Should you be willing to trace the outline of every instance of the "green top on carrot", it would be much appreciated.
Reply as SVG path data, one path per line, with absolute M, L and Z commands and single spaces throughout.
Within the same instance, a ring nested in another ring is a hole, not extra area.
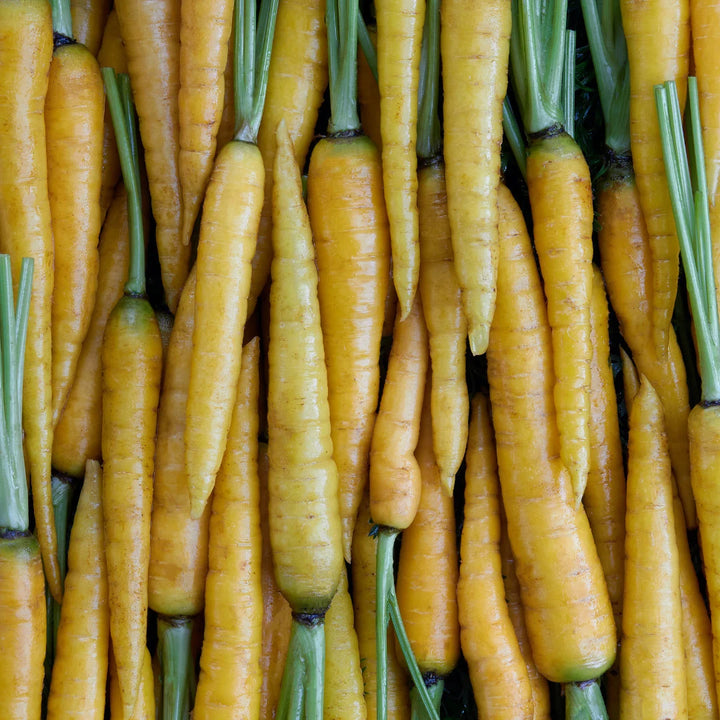
M 419 158 L 429 160 L 441 154 L 442 147 L 442 135 L 438 111 L 440 91 L 440 0 L 427 0 L 420 66 L 418 97 L 418 105 L 417 154 Z
M 124 183 L 127 191 L 128 201 L 130 245 L 130 261 L 128 279 L 125 288 L 126 295 L 145 296 L 146 291 L 145 276 L 145 248 L 140 186 L 140 177 L 134 107 L 132 103 L 129 76 L 125 74 L 116 74 L 114 68 L 102 68 L 102 72 L 113 123 L 121 164 Z
M 615 0 L 580 0 L 597 82 L 601 105 L 605 122 L 605 144 L 617 155 L 627 155 L 630 151 L 629 103 L 630 99 L 629 70 L 626 45 L 619 3 Z
M 326 21 L 328 36 L 328 59 L 331 115 L 328 128 L 330 134 L 358 131 L 361 127 L 357 111 L 357 55 L 358 33 L 358 0 L 327 0 L 326 9 Z
M 688 95 L 687 150 L 683 138 L 683 126 L 676 86 L 672 81 L 654 87 L 667 177 L 682 258 L 696 331 L 702 388 L 702 402 L 720 402 L 720 330 L 714 280 L 706 176 L 696 77 L 688 77 Z
M 2 476 L 0 483 L 0 531 L 28 532 L 29 524 L 29 505 L 23 447 L 22 416 L 22 394 L 25 347 L 33 269 L 33 259 L 23 257 L 19 285 L 17 310 L 14 309 L 13 288 L 9 255 L 0 255 L 0 459 L 0 472 Z
M 74 42 L 72 30 L 72 24 L 71 5 L 70 0 L 51 0 L 53 30 L 55 37 L 55 47 L 58 47 L 58 36 L 63 41 L 59 44 L 67 44 L 67 40 Z
M 256 0 L 235 0 L 235 43 L 234 66 L 235 78 L 234 97 L 236 122 L 234 140 L 256 143 L 263 112 L 268 80 L 270 61 L 279 0 L 262 0 L 256 22 Z

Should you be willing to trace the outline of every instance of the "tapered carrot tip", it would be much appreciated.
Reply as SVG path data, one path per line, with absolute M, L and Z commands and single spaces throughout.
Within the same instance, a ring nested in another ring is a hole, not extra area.
M 341 516 L 343 553 L 346 563 L 351 564 L 352 542 L 355 522 L 353 518 Z
M 206 506 L 209 495 L 205 495 L 199 496 L 191 492 L 191 518 L 194 520 L 198 520 L 202 516 Z
M 441 487 L 443 491 L 448 497 L 452 497 L 454 490 L 455 477 L 456 476 L 452 475 L 447 477 L 441 477 L 440 481 Z
M 489 338 L 489 324 L 481 324 L 470 329 L 468 337 L 471 351 L 474 356 L 483 355 L 487 350 Z

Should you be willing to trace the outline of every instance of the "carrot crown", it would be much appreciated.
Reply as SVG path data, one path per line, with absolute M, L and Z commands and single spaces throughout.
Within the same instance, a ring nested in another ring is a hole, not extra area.
M 601 105 L 605 122 L 605 144 L 617 155 L 629 154 L 630 149 L 629 99 L 630 94 L 627 50 L 618 0 L 580 0 L 597 82 Z
M 16 311 L 14 307 L 12 275 L 9 255 L 0 255 L 0 390 L 1 394 L 0 411 L 0 471 L 3 479 L 0 483 L 0 532 L 27 532 L 29 527 L 29 512 L 27 484 L 23 448 L 22 415 L 22 396 L 25 348 L 34 261 L 30 258 L 23 258 L 21 268 Z
M 696 77 L 688 77 L 687 149 L 683 137 L 683 126 L 676 86 L 672 81 L 654 87 L 667 177 L 684 270 L 687 278 L 689 296 L 696 330 L 703 402 L 720 402 L 720 330 L 714 280 L 705 166 Z
M 419 105 L 418 111 L 417 154 L 419 158 L 429 160 L 439 155 L 442 148 L 442 136 L 438 111 L 440 91 L 440 5 L 439 0 L 427 0 L 423 34 L 420 67 L 418 95 Z
M 566 34 L 567 0 L 512 0 L 512 28 L 510 44 L 511 74 L 513 85 L 526 132 L 535 135 L 554 126 L 563 124 L 562 95 Z
M 326 0 L 326 21 L 328 36 L 328 60 L 331 114 L 328 130 L 332 134 L 359 130 L 360 124 L 357 109 L 357 64 L 358 22 L 359 11 L 358 0 Z
M 72 31 L 72 24 L 71 5 L 70 0 L 51 0 L 53 30 L 55 37 L 55 45 L 56 47 L 69 39 L 74 42 Z M 59 38 L 62 42 L 57 42 Z
M 145 250 L 140 187 L 140 177 L 134 107 L 132 103 L 129 77 L 125 74 L 116 74 L 114 68 L 102 68 L 103 79 L 110 108 L 121 164 L 124 183 L 127 191 L 128 203 L 130 246 L 130 258 L 128 278 L 125 288 L 126 295 L 144 296 L 146 288 L 145 281 Z
M 235 140 L 256 143 L 264 107 L 277 11 L 279 0 L 261 0 L 258 18 L 256 15 L 256 0 L 235 0 L 235 48 L 234 63 L 235 77 L 234 96 L 236 123 L 235 130 Z

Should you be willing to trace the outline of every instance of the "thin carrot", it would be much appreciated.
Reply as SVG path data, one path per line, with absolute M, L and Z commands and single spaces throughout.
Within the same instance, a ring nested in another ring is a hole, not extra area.
M 107 18 L 111 12 L 112 4 L 111 0 L 71 0 L 72 25 L 74 29 L 74 36 L 77 41 L 85 46 L 93 55 L 97 55 L 100 47 Z
M 144 647 L 142 662 L 142 673 L 137 701 L 130 715 L 126 714 L 122 700 L 115 662 L 112 653 L 110 657 L 109 690 L 110 720 L 156 720 L 156 703 L 154 685 L 154 674 L 152 660 L 148 649 Z
M 364 51 L 358 54 L 357 89 L 361 125 L 365 134 L 369 137 L 380 151 L 382 150 L 382 140 L 380 130 L 380 100 L 377 76 L 377 57 L 376 50 L 373 56 L 374 64 L 370 63 Z M 374 51 L 377 45 L 377 29 L 373 26 L 366 29 Z M 360 32 L 360 25 L 357 30 Z

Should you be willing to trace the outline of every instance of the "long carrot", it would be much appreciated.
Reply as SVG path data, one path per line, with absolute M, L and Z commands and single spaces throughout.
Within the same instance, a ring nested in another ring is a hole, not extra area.
M 102 352 L 102 454 L 104 465 L 103 504 L 110 610 L 110 630 L 125 715 L 129 717 L 134 708 L 140 685 L 147 627 L 149 546 L 156 425 L 162 367 L 162 347 L 155 314 L 145 296 L 145 262 L 137 158 L 132 152 L 134 145 L 134 119 L 128 82 L 119 90 L 114 70 L 105 68 L 103 72 L 128 193 L 131 241 L 129 272 L 124 295 L 113 308 L 105 329 Z
M 250 286 L 251 262 L 255 249 L 263 195 L 264 169 L 259 149 L 255 143 L 262 111 L 278 0 L 266 0 L 261 6 L 259 24 L 260 40 L 256 46 L 255 4 L 247 0 L 236 0 L 236 136 L 219 153 L 206 191 L 197 256 L 197 281 L 193 349 L 186 412 L 185 451 L 192 517 L 199 517 L 212 490 L 224 451 L 240 369 L 241 345 L 247 313 L 247 302 Z M 240 53 L 240 47 L 246 47 L 247 55 Z
M 78 42 L 84 45 L 93 55 L 97 55 L 102 41 L 104 27 L 112 6 L 111 0 L 71 0 L 72 25 L 74 29 L 74 36 Z
M 24 424 L 35 519 L 45 572 L 53 595 L 58 601 L 62 594 L 57 556 L 57 546 L 50 493 L 52 433 L 51 338 L 51 302 L 53 286 L 53 247 L 48 195 L 44 108 L 52 50 L 52 26 L 50 5 L 44 0 L 3 0 L 0 4 L 0 94 L 5 100 L 0 104 L 0 156 L 4 170 L 0 178 L 0 249 L 11 256 L 14 280 L 17 284 L 22 256 L 34 259 L 33 299 L 31 303 L 24 374 L 26 378 L 23 400 Z

